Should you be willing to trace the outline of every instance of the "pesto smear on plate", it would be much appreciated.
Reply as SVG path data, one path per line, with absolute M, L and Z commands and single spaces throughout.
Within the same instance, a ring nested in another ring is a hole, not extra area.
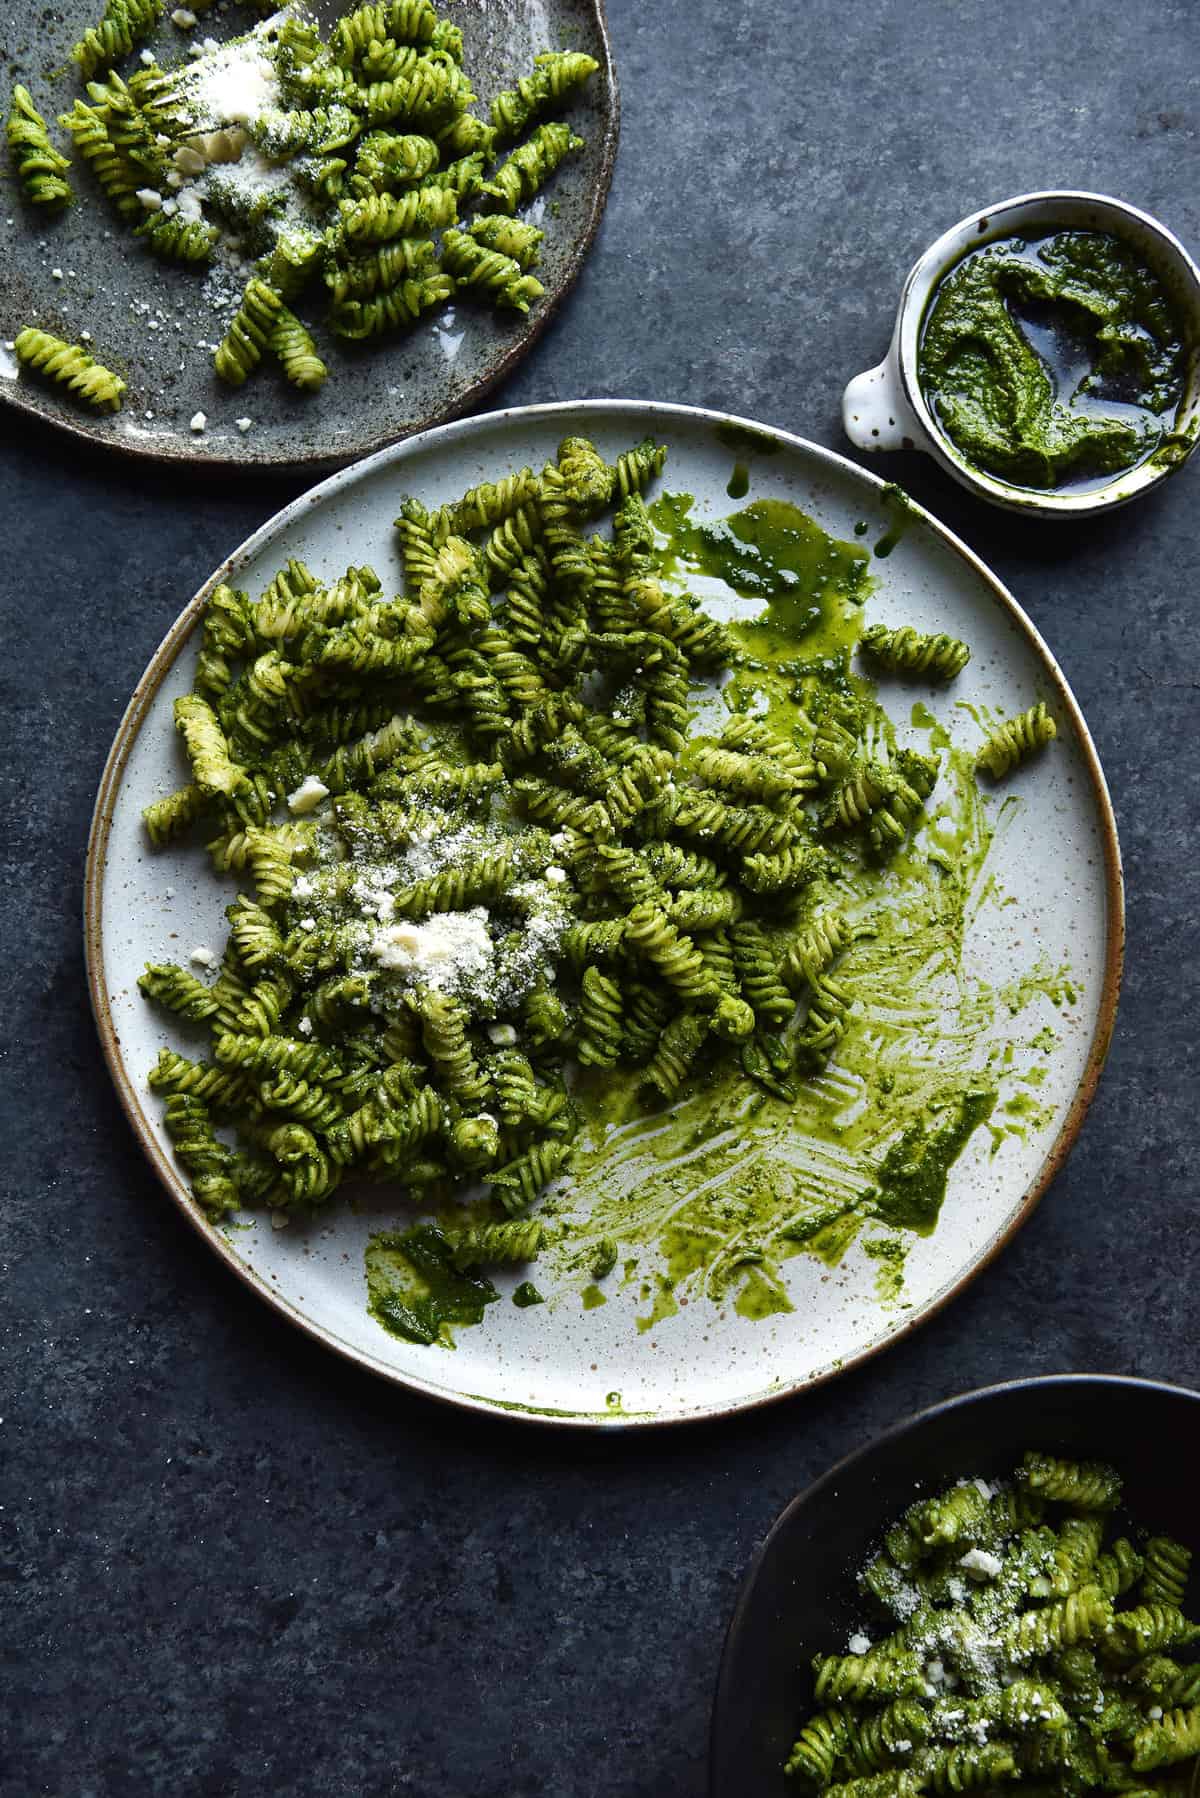
M 662 576 L 687 587 L 735 636 L 740 654 L 725 678 L 693 692 L 688 739 L 705 740 L 734 714 L 758 717 L 788 742 L 808 742 L 812 717 L 834 700 L 859 710 L 871 751 L 889 758 L 913 744 L 939 758 L 940 774 L 921 819 L 902 849 L 881 864 L 853 833 L 827 839 L 828 867 L 807 892 L 810 914 L 836 903 L 853 937 L 835 972 L 848 1003 L 846 1031 L 825 1067 L 803 1076 L 781 1055 L 778 1069 L 701 1063 L 669 1103 L 648 1095 L 641 1069 L 582 1069 L 571 1083 L 581 1122 L 566 1180 L 550 1190 L 538 1213 L 546 1231 L 537 1266 L 547 1300 L 594 1309 L 621 1295 L 641 1332 L 657 1328 L 697 1299 L 732 1307 L 741 1317 L 762 1319 L 794 1309 L 783 1268 L 801 1255 L 835 1268 L 855 1244 L 876 1264 L 875 1292 L 885 1308 L 904 1305 L 904 1261 L 913 1240 L 936 1229 L 954 1165 L 980 1130 L 987 1153 L 1042 1126 L 1051 1114 L 1038 1095 L 1057 1036 L 1047 1027 L 1023 1033 L 1019 1015 L 1039 994 L 1065 1005 L 1078 999 L 1065 970 L 1032 969 L 1020 990 L 995 991 L 963 960 L 966 931 L 984 904 L 1006 904 L 987 862 L 993 844 L 1020 816 L 1018 797 L 985 806 L 970 748 L 959 747 L 922 701 L 888 688 L 889 712 L 856 655 L 875 581 L 867 545 L 834 539 L 794 505 L 776 498 L 757 500 L 722 520 L 700 520 L 689 496 L 675 494 L 650 506 Z M 376 1236 L 367 1257 L 372 1313 L 398 1334 L 453 1347 L 453 1325 L 479 1319 L 496 1291 L 485 1282 L 448 1286 L 436 1232 L 491 1220 L 487 1201 L 435 1208 L 435 1227 L 412 1232 L 419 1254 L 406 1257 L 403 1236 Z M 1005 1012 L 1015 1020 L 1006 1042 L 997 1042 L 989 1028 Z M 897 490 L 888 490 L 889 518 L 910 521 Z M 511 1295 L 518 1305 L 539 1302 L 526 1282 Z M 780 948 L 797 925 L 780 921 Z M 966 707 L 979 729 L 990 721 Z
M 1107 232 L 1061 229 L 1038 238 L 1000 238 L 970 252 L 940 281 L 924 320 L 918 363 L 920 387 L 943 432 L 969 462 L 1006 482 L 1035 489 L 1098 485 L 1164 449 L 1183 392 L 1186 356 L 1185 333 L 1164 286 L 1125 242 Z

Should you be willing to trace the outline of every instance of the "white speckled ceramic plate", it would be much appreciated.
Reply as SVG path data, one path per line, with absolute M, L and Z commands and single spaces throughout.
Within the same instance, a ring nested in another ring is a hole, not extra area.
M 337 475 L 273 519 L 220 566 L 157 651 L 123 719 L 99 791 L 87 866 L 86 929 L 91 993 L 106 1054 L 124 1107 L 168 1192 L 227 1265 L 288 1318 L 347 1357 L 396 1381 L 469 1407 L 602 1425 L 685 1420 L 762 1403 L 823 1379 L 878 1350 L 936 1310 L 977 1273 L 1028 1215 L 1071 1145 L 1099 1076 L 1114 1019 L 1121 964 L 1123 908 L 1118 846 L 1103 775 L 1078 707 L 1048 650 L 1008 592 L 963 545 L 924 513 L 913 514 L 889 558 L 877 560 L 867 615 L 955 633 L 973 645 L 972 662 L 950 689 L 890 690 L 883 696 L 904 737 L 916 696 L 962 746 L 973 750 L 988 714 L 1014 714 L 1042 696 L 1058 719 L 1060 741 L 983 802 L 995 837 L 971 890 L 962 958 L 971 1059 L 1005 1069 L 994 1129 L 976 1130 L 952 1168 L 941 1224 L 932 1235 L 911 1237 L 902 1292 L 887 1304 L 878 1297 L 880 1263 L 856 1240 L 834 1267 L 800 1252 L 780 1265 L 791 1309 L 755 1319 L 738 1313 L 732 1287 L 682 1280 L 672 1316 L 645 1299 L 660 1270 L 653 1246 L 640 1245 L 638 1270 L 611 1275 L 604 1306 L 586 1308 L 579 1280 L 537 1264 L 545 1306 L 490 1305 L 481 1326 L 458 1329 L 456 1353 L 390 1337 L 367 1312 L 363 1252 L 369 1234 L 412 1217 L 383 1201 L 360 1213 L 344 1205 L 310 1228 L 273 1231 L 266 1219 L 223 1233 L 205 1223 L 177 1172 L 146 1077 L 164 1039 L 164 1019 L 141 1000 L 135 982 L 145 962 L 182 959 L 194 943 L 222 943 L 228 898 L 198 846 L 151 853 L 142 834 L 140 808 L 187 777 L 171 721 L 172 700 L 191 685 L 201 601 L 218 579 L 259 591 L 286 557 L 299 556 L 323 577 L 365 560 L 398 585 L 392 522 L 404 491 L 438 504 L 483 479 L 552 457 L 562 436 L 582 431 L 610 458 L 649 432 L 669 445 L 665 490 L 693 494 L 695 518 L 721 518 L 736 508 L 726 495 L 735 456 L 749 468 L 749 499 L 790 499 L 836 537 L 875 545 L 896 516 L 881 483 L 837 455 L 796 438 L 686 407 L 601 401 L 503 412 L 438 428 Z M 805 1144 L 777 1139 L 768 1149 L 779 1178 L 795 1178 Z M 614 1158 L 632 1172 L 639 1204 L 647 1168 L 620 1143 Z M 601 1176 L 588 1176 L 572 1198 L 585 1213 Z M 723 1183 L 734 1198 L 740 1167 L 735 1154 Z M 496 1277 L 506 1298 L 520 1275 Z
M 222 335 L 228 315 L 205 300 L 203 274 L 158 261 L 114 218 L 77 156 L 69 173 L 78 201 L 58 217 L 35 216 L 11 186 L 0 213 L 0 343 L 32 323 L 75 343 L 89 329 L 95 357 L 125 377 L 129 391 L 117 415 L 91 414 L 50 383 L 20 374 L 12 354 L 0 348 L 0 400 L 119 453 L 210 467 L 328 470 L 473 408 L 533 348 L 578 274 L 602 217 L 616 153 L 620 107 L 602 0 L 439 0 L 439 10 L 464 31 L 464 63 L 481 102 L 472 109 L 484 118 L 492 95 L 512 85 L 542 48 L 570 48 L 590 53 L 600 66 L 565 115 L 585 147 L 566 161 L 534 206 L 547 214 L 538 276 L 547 292 L 525 316 L 464 300 L 364 349 L 340 341 L 321 325 L 321 302 L 310 295 L 296 308 L 313 330 L 331 375 L 316 394 L 289 388 L 277 367 L 264 365 L 242 389 L 228 388 L 213 373 L 211 344 Z M 72 147 L 54 118 L 82 94 L 67 52 L 103 8 L 93 0 L 68 0 L 51 15 L 15 4 L 0 59 L 10 82 L 24 81 L 62 148 Z M 253 9 L 219 2 L 190 34 L 165 21 L 152 41 L 165 67 L 185 57 L 190 42 L 212 33 L 221 40 L 254 26 Z M 355 0 L 311 0 L 310 8 L 326 30 Z M 189 429 L 197 411 L 208 418 L 203 433 Z M 253 420 L 243 434 L 237 419 Z

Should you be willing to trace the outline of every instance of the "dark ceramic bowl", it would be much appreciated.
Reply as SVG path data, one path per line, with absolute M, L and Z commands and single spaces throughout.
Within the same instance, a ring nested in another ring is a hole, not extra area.
M 1030 1446 L 1072 1458 L 1103 1458 L 1115 1464 L 1125 1479 L 1124 1503 L 1132 1519 L 1199 1549 L 1200 1393 L 1145 1381 L 1096 1375 L 1063 1375 L 1015 1382 L 962 1395 L 906 1420 L 842 1461 L 791 1502 L 776 1521 L 746 1576 L 724 1647 L 711 1730 L 710 1798 L 796 1798 L 798 1787 L 781 1770 L 811 1699 L 811 1659 L 815 1653 L 840 1647 L 865 1615 L 854 1577 L 883 1530 L 920 1491 L 934 1492 L 965 1476 L 997 1477 L 1009 1472 Z M 1192 1598 L 1200 1581 L 1193 1571 Z

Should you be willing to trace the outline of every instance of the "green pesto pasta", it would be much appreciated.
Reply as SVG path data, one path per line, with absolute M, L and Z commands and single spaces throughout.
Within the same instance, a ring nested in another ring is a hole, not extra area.
M 17 334 L 14 346 L 20 365 L 63 386 L 71 397 L 99 411 L 115 412 L 120 409 L 127 385 L 122 378 L 93 359 L 86 350 L 33 327 L 26 327 Z
M 977 766 L 998 780 L 1010 772 L 1020 763 L 1056 738 L 1058 729 L 1043 702 L 1039 702 L 1027 711 L 1005 722 L 992 731 L 977 753 Z
M 1171 1657 L 1194 1654 L 1200 1631 L 1183 1613 L 1191 1553 L 1171 1538 L 1151 1537 L 1142 1556 L 1123 1535 L 1108 1541 L 1122 1483 L 1112 1466 L 1029 1452 L 1009 1480 L 995 1485 L 972 1478 L 914 1504 L 884 1532 L 882 1548 L 858 1576 L 861 1592 L 887 1621 L 864 1620 L 843 1652 L 814 1658 L 814 1710 L 799 1730 L 784 1770 L 813 1793 L 938 1793 L 1016 1787 L 1074 1795 L 1094 1791 L 1183 1793 L 1200 1766 L 1200 1669 Z M 1130 1576 L 1117 1590 L 1101 1581 L 1106 1563 Z
M 965 667 L 970 658 L 969 646 L 945 633 L 926 635 L 907 625 L 893 629 L 877 624 L 867 628 L 859 645 L 866 656 L 888 672 L 942 682 L 951 680 Z
M 35 106 L 27 88 L 18 83 L 13 86 L 11 105 L 6 126 L 6 135 L 11 160 L 16 171 L 24 198 L 32 205 L 57 210 L 69 203 L 73 192 L 63 176 L 71 160 L 55 149 L 50 140 L 46 122 Z

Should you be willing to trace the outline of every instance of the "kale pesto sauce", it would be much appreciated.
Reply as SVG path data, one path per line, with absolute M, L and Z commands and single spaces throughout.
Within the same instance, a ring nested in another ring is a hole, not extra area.
M 949 793 L 930 807 L 926 846 L 906 849 L 884 870 L 868 867 L 853 844 L 833 844 L 842 901 L 858 907 L 869 933 L 846 954 L 839 976 L 907 1021 L 894 1032 L 849 1030 L 835 1058 L 845 1077 L 861 1086 L 864 1102 L 851 1114 L 825 1081 L 751 1087 L 738 1066 L 699 1069 L 671 1105 L 648 1106 L 636 1072 L 585 1072 L 574 1093 L 586 1123 L 572 1159 L 577 1191 L 586 1196 L 577 1229 L 576 1262 L 586 1266 L 587 1244 L 607 1235 L 651 1248 L 661 1271 L 640 1281 L 638 1330 L 654 1329 L 697 1293 L 755 1319 L 792 1309 L 780 1266 L 801 1253 L 834 1267 L 868 1224 L 881 1302 L 894 1302 L 902 1291 L 905 1238 L 933 1229 L 953 1162 L 996 1103 L 996 1087 L 969 1065 L 975 998 L 963 1002 L 968 1025 L 938 1009 L 958 979 L 966 896 L 992 842 L 969 763 L 923 707 L 910 721 L 945 748 Z M 857 700 L 889 743 L 895 734 L 869 679 L 850 665 L 873 582 L 867 545 L 833 538 L 794 505 L 761 499 L 719 522 L 697 521 L 688 495 L 661 498 L 651 509 L 666 569 L 685 586 L 699 576 L 720 581 L 744 602 L 730 625 L 744 653 L 722 693 L 729 711 L 752 710 L 798 743 L 805 740 L 806 720 L 834 693 Z M 893 542 L 911 521 L 906 496 L 889 489 L 884 501 Z M 930 1063 L 929 1046 L 945 1035 L 946 1060 Z M 800 1141 L 811 1168 L 799 1168 L 795 1148 Z M 707 721 L 692 725 L 699 736 L 720 727 Z M 601 1297 L 594 1285 L 583 1294 L 585 1307 Z
M 994 1109 L 993 1141 L 1026 1126 L 996 1105 L 1004 1068 L 978 1062 L 977 1045 L 995 1010 L 992 993 L 963 975 L 962 950 L 967 909 L 993 838 L 971 762 L 918 700 L 908 720 L 942 756 L 942 777 L 913 839 L 883 867 L 866 860 L 854 839 L 829 840 L 830 876 L 809 895 L 809 913 L 835 900 L 856 928 L 835 976 L 858 1001 L 835 1057 L 833 1079 L 748 1079 L 734 1057 L 698 1069 L 670 1103 L 649 1103 L 639 1070 L 581 1069 L 571 1088 L 583 1125 L 573 1146 L 568 1190 L 544 1203 L 559 1235 L 540 1262 L 586 1311 L 629 1292 L 639 1333 L 658 1329 L 696 1298 L 763 1320 L 792 1309 L 782 1265 L 799 1254 L 835 1267 L 857 1240 L 874 1262 L 879 1303 L 901 1303 L 906 1244 L 935 1228 L 953 1163 Z M 715 523 L 695 519 L 690 497 L 675 494 L 651 507 L 664 570 L 684 587 L 706 578 L 724 583 L 741 654 L 720 692 L 726 710 L 756 712 L 798 745 L 809 741 L 812 717 L 835 694 L 860 706 L 876 740 L 895 748 L 895 730 L 869 678 L 851 665 L 873 581 L 867 544 L 834 539 L 791 503 L 764 498 Z M 413 1339 L 451 1345 L 453 1323 L 479 1320 L 496 1293 L 485 1279 L 456 1273 L 440 1231 L 423 1225 L 405 1235 L 374 1237 L 367 1257 L 372 1311 L 385 1326 Z M 903 495 L 891 489 L 883 501 L 891 535 L 899 536 L 912 517 Z M 690 728 L 696 738 L 719 731 L 711 694 Z M 537 1304 L 542 1296 L 527 1280 L 513 1294 L 516 1305 Z M 781 919 L 777 945 L 781 954 L 797 924 Z
M 923 324 L 917 371 L 922 391 L 943 431 L 968 461 L 1002 480 L 1032 489 L 1097 486 L 1163 448 L 1182 397 L 1187 349 L 1183 327 L 1164 286 L 1126 243 L 1109 233 L 1086 230 L 1060 230 L 1036 238 L 1004 237 L 969 252 L 938 283 Z

